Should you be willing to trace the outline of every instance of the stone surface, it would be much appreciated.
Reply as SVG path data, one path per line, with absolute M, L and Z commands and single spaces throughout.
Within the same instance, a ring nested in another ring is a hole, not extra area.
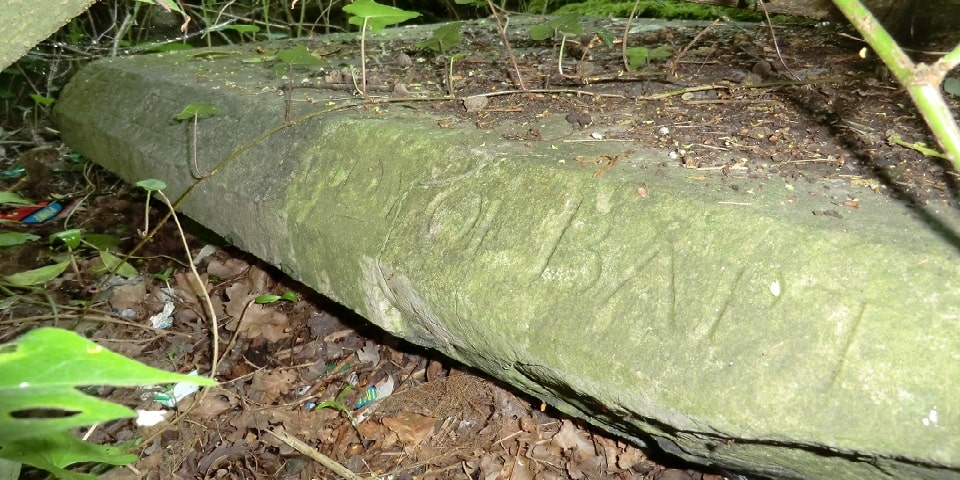
M 658 444 L 662 449 L 693 461 L 774 478 L 960 478 L 960 334 L 960 266 L 956 211 L 916 210 L 838 179 L 817 183 L 735 177 L 736 191 L 722 174 L 666 166 L 664 151 L 634 150 L 602 175 L 572 160 L 579 155 L 623 155 L 623 146 L 612 142 L 541 143 L 532 147 L 454 117 L 438 118 L 416 104 L 361 106 L 342 92 L 308 91 L 287 109 L 274 70 L 244 61 L 254 56 L 253 47 L 236 47 L 211 54 L 181 53 L 99 61 L 77 74 L 56 105 L 57 119 L 67 144 L 131 182 L 153 177 L 164 180 L 172 197 L 193 189 L 180 206 L 184 213 L 299 280 L 396 334 L 479 368 L 559 408 L 634 441 Z M 191 170 L 191 124 L 170 121 L 189 102 L 211 102 L 224 114 L 199 121 L 199 169 L 215 174 L 197 184 Z M 543 116 L 542 135 L 571 130 L 560 112 Z M 860 198 L 860 207 L 836 215 L 810 215 L 840 209 L 831 199 L 848 194 Z M 407 29 L 388 34 L 414 35 Z
M 96 0 L 5 0 L 0 7 L 0 16 L 5 20 L 0 22 L 0 70 L 4 69 L 18 59 L 31 48 L 54 33 L 73 18 L 87 9 Z

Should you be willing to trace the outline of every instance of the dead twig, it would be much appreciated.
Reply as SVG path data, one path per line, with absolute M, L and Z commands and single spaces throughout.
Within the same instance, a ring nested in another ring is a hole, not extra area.
M 364 479 L 332 459 L 316 450 L 300 440 L 288 434 L 281 427 L 274 430 L 268 430 L 266 431 L 302 454 L 316 461 L 332 471 L 342 478 L 349 480 L 364 480 Z

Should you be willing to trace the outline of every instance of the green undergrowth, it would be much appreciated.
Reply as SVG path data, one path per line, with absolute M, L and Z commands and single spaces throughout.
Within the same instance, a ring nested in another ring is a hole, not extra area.
M 674 0 L 641 0 L 637 5 L 635 17 L 644 18 L 654 18 L 710 21 L 719 18 L 727 18 L 734 21 L 753 22 L 760 22 L 765 21 L 762 11 L 748 9 L 729 8 Z M 586 16 L 627 18 L 630 14 L 634 7 L 635 1 L 595 0 L 586 2 L 568 3 L 551 11 L 556 14 L 577 13 Z M 782 15 L 771 15 L 771 22 L 778 23 L 810 22 L 811 20 Z

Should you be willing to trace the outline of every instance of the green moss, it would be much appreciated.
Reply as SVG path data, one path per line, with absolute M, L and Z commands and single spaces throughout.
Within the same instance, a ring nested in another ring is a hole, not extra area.
M 761 12 L 750 9 L 727 8 L 675 0 L 641 0 L 637 6 L 636 17 L 649 18 L 698 20 L 712 20 L 723 17 L 734 21 L 755 22 L 765 21 Z M 549 2 L 548 7 L 552 8 L 556 5 L 560 5 L 552 13 L 558 14 L 574 12 L 587 16 L 604 17 L 628 17 L 634 6 L 634 1 L 600 0 L 592 0 L 578 3 Z M 792 18 L 780 15 L 775 15 L 770 19 L 775 23 L 797 20 Z M 542 2 L 537 4 L 542 9 Z

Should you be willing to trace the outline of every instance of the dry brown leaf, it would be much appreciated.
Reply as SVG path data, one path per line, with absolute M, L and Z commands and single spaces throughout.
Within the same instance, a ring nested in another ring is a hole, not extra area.
M 207 267 L 207 273 L 221 279 L 226 279 L 234 277 L 241 274 L 249 267 L 249 263 L 241 259 L 235 258 L 228 258 L 227 260 L 223 261 L 216 259 L 211 260 Z
M 212 395 L 208 394 L 190 413 L 201 418 L 212 418 L 220 415 L 224 412 L 234 407 L 227 398 L 219 395 Z
M 138 309 L 144 302 L 146 295 L 146 283 L 141 281 L 133 284 L 120 285 L 113 287 L 110 298 L 108 302 L 112 308 L 116 310 L 133 309 Z
M 564 420 L 560 430 L 551 440 L 552 444 L 564 449 L 571 449 L 576 459 L 582 461 L 596 456 L 596 452 L 592 441 L 586 437 L 584 432 L 579 429 L 569 420 Z
M 411 412 L 402 412 L 394 417 L 385 417 L 381 421 L 386 427 L 397 434 L 400 441 L 404 444 L 409 447 L 418 445 L 431 434 L 438 419 L 433 417 L 426 416 Z
M 297 373 L 292 370 L 275 370 L 271 371 L 261 370 L 254 373 L 248 397 L 255 402 L 262 404 L 272 404 L 284 393 L 293 389 L 298 377 Z

